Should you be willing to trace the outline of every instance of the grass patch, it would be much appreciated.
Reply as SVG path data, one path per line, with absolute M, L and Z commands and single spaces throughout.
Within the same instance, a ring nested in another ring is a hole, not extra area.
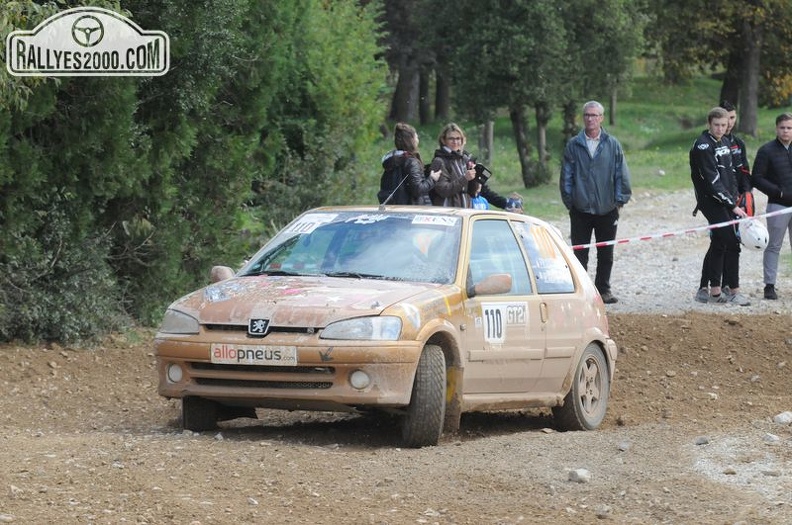
M 609 124 L 607 112 L 604 127 L 622 142 L 631 174 L 634 193 L 645 191 L 671 191 L 691 188 L 687 151 L 706 125 L 706 114 L 718 101 L 721 81 L 707 77 L 700 77 L 680 86 L 663 85 L 657 78 L 645 76 L 635 79 L 630 94 L 617 101 L 615 125 Z M 494 175 L 490 184 L 497 193 L 506 194 L 515 191 L 523 196 L 527 213 L 547 219 L 557 219 L 566 215 L 558 190 L 558 177 L 562 152 L 561 115 L 556 112 L 549 126 L 548 135 L 552 180 L 547 184 L 529 190 L 523 187 L 516 150 L 508 117 L 501 117 L 495 120 L 495 141 L 493 159 L 489 166 Z M 381 171 L 380 160 L 382 155 L 393 147 L 392 139 L 380 139 L 359 156 L 361 173 L 364 174 L 359 194 L 361 203 L 375 203 Z M 757 148 L 775 136 L 775 116 L 791 108 L 760 109 L 758 117 L 758 137 L 741 136 L 747 144 L 749 162 L 753 162 Z M 429 162 L 437 145 L 437 137 L 443 122 L 418 128 L 421 141 L 420 150 L 425 162 Z M 459 121 L 468 134 L 468 149 L 474 156 L 478 154 L 476 126 L 468 122 Z

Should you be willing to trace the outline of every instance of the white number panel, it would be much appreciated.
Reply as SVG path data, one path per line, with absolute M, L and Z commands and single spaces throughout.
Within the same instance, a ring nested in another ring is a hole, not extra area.
M 504 343 L 506 339 L 507 326 L 518 326 L 522 327 L 526 326 L 528 321 L 527 311 L 527 303 L 521 302 L 516 303 L 482 303 L 482 314 L 484 338 L 486 342 L 498 344 Z

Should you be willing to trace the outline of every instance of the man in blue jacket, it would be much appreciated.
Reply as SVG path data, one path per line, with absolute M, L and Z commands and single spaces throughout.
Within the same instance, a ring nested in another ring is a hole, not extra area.
M 631 194 L 629 171 L 620 142 L 602 128 L 604 108 L 598 101 L 588 101 L 583 106 L 584 129 L 567 143 L 564 152 L 559 184 L 562 200 L 570 214 L 570 234 L 572 245 L 590 244 L 593 231 L 596 243 L 613 241 L 616 237 L 620 208 L 629 201 Z M 618 299 L 611 293 L 610 281 L 613 263 L 614 245 L 597 246 L 597 268 L 594 282 L 606 304 L 616 303 Z M 590 253 L 588 247 L 573 252 L 586 270 Z

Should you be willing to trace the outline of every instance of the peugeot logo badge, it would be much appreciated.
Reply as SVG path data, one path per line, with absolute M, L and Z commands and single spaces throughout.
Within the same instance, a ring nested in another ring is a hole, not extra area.
M 248 329 L 248 335 L 255 337 L 264 337 L 268 333 L 269 325 L 269 319 L 250 319 Z

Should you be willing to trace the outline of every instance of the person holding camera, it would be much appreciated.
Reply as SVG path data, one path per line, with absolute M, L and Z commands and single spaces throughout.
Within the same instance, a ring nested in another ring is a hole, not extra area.
M 572 246 L 590 244 L 592 231 L 597 242 L 613 241 L 616 237 L 620 208 L 629 201 L 631 196 L 630 175 L 621 145 L 618 140 L 602 128 L 604 108 L 598 101 L 588 101 L 583 106 L 584 129 L 568 141 L 564 151 L 559 184 L 562 201 L 569 211 Z M 617 303 L 618 299 L 612 294 L 610 280 L 613 265 L 614 245 L 597 246 L 597 263 L 595 284 L 605 304 Z M 574 250 L 575 255 L 586 270 L 589 257 L 589 248 Z
M 433 189 L 433 204 L 437 206 L 473 208 L 473 196 L 479 194 L 487 200 L 493 206 L 522 214 L 522 200 L 519 195 L 514 195 L 507 198 L 500 195 L 488 187 L 483 170 L 490 171 L 480 165 L 482 173 L 478 174 L 476 161 L 464 148 L 466 141 L 466 135 L 460 126 L 452 122 L 443 127 L 438 138 L 439 147 L 435 152 L 430 168 L 432 172 L 440 171 L 440 175 Z M 481 186 L 479 191 L 477 185 Z
M 461 127 L 454 123 L 450 123 L 443 127 L 438 137 L 439 148 L 435 151 L 433 160 L 430 167 L 430 171 L 440 171 L 440 175 L 433 190 L 433 204 L 438 206 L 470 208 L 472 204 L 468 184 L 476 178 L 475 163 L 468 152 L 463 149 L 466 143 L 466 137 Z

